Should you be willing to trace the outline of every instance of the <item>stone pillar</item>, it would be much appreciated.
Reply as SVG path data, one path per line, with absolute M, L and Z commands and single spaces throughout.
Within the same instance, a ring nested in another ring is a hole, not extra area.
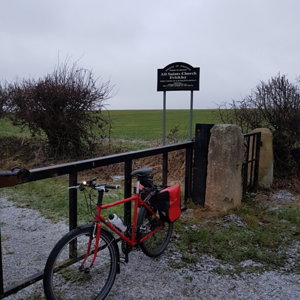
M 262 145 L 260 149 L 259 167 L 258 186 L 266 188 L 270 188 L 273 182 L 273 140 L 272 133 L 269 129 L 265 128 L 258 128 L 254 130 L 251 133 L 261 132 L 261 139 Z
M 242 166 L 244 158 L 243 136 L 239 127 L 235 125 L 222 124 L 212 127 L 208 153 L 208 162 L 207 173 L 206 190 L 205 205 L 211 209 L 223 212 L 241 205 L 242 193 Z

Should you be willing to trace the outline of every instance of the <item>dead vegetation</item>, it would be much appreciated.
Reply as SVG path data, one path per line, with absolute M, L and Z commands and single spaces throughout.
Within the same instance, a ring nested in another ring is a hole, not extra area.
M 68 162 L 66 160 L 62 161 L 53 159 L 49 154 L 46 140 L 37 137 L 31 138 L 0 137 L 0 143 L 2 146 L 0 149 L 0 169 L 5 170 L 9 170 L 13 167 L 17 166 L 22 168 L 31 169 L 49 166 Z M 131 144 L 118 141 L 117 142 L 107 141 L 98 146 L 93 152 L 87 153 L 79 158 L 78 160 L 100 157 L 136 150 Z M 169 175 L 169 180 L 183 181 L 184 177 L 185 155 L 184 149 L 179 151 L 169 153 L 168 162 Z M 110 180 L 112 176 L 123 175 L 124 169 L 124 163 L 119 163 L 87 171 L 81 173 L 83 177 L 90 176 L 96 176 L 101 179 Z M 132 161 L 133 162 L 133 169 L 144 167 L 150 167 L 153 169 L 154 181 L 161 181 L 162 167 L 162 155 L 158 155 Z M 149 144 L 141 146 L 148 148 L 158 146 L 155 144 Z

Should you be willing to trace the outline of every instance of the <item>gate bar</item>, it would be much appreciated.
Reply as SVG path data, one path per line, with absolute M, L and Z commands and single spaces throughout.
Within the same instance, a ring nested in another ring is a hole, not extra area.
M 0 299 L 2 299 L 19 291 L 36 282 L 42 279 L 43 277 L 43 271 L 41 271 L 25 279 L 13 286 L 12 286 L 5 290 L 0 295 Z
M 69 227 L 70 231 L 75 228 L 77 227 L 77 189 L 69 189 Z M 77 172 L 74 172 L 69 174 L 69 186 L 73 186 L 77 185 L 77 180 L 78 180 L 77 176 Z
M 132 190 L 131 172 L 132 172 L 132 159 L 125 161 L 124 170 L 124 176 L 125 174 L 124 183 L 124 198 L 127 198 L 131 196 Z M 131 202 L 126 202 L 128 203 L 124 203 L 124 221 L 125 225 L 130 226 L 131 226 Z
M 4 293 L 3 282 L 3 272 L 2 257 L 2 252 L 1 237 L 1 226 L 0 229 L 0 296 Z
M 164 152 L 163 155 L 163 165 L 162 172 L 163 170 L 162 177 L 162 185 L 167 185 L 168 169 L 168 152 Z
M 257 136 L 256 134 L 256 152 L 255 150 L 256 155 L 255 160 L 254 177 L 254 192 L 257 192 L 258 185 L 259 167 L 260 150 L 261 144 L 261 132 L 258 132 Z
M 193 151 L 193 147 L 192 149 L 191 147 L 186 149 L 185 158 L 186 165 L 185 166 L 185 184 L 184 203 L 184 207 L 188 206 L 187 205 L 187 200 L 192 197 L 192 192 L 191 194 L 192 188 L 192 167 Z

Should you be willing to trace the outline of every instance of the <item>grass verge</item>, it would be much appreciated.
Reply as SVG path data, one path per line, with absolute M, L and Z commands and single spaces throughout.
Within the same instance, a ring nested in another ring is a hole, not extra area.
M 4 188 L 0 190 L 0 197 L 4 197 L 16 203 L 20 207 L 30 208 L 32 209 L 39 210 L 43 216 L 54 221 L 63 221 L 67 222 L 69 217 L 68 188 L 68 176 L 60 176 L 62 177 L 57 177 L 28 183 L 8 188 Z M 95 212 L 95 204 L 87 205 L 84 194 L 83 192 L 78 192 L 78 224 L 85 224 L 92 220 Z M 115 190 L 105 194 L 104 199 L 104 203 L 109 203 L 122 198 L 123 190 Z M 121 216 L 123 215 L 123 206 L 118 206 L 103 212 L 106 217 L 110 213 L 116 213 Z M 93 191 L 92 195 L 95 202 L 97 198 L 97 192 Z M 91 207 L 92 214 L 89 212 Z
M 177 225 L 177 230 L 179 234 L 177 241 L 177 246 L 182 254 L 181 262 L 177 262 L 177 268 L 198 262 L 202 255 L 209 255 L 217 259 L 222 263 L 229 264 L 234 267 L 228 272 L 233 272 L 261 270 L 271 269 L 284 267 L 287 261 L 289 255 L 287 252 L 294 242 L 299 241 L 300 231 L 300 210 L 299 203 L 292 203 L 281 206 L 273 210 L 268 207 L 263 208 L 257 201 L 249 200 L 238 209 L 230 212 L 240 220 L 243 225 L 239 224 L 226 224 L 223 217 L 214 217 L 204 222 L 200 220 L 196 221 L 193 217 L 190 221 L 184 222 L 180 221 Z M 300 255 L 298 254 L 297 264 L 293 266 L 293 271 L 299 273 L 300 271 Z M 241 268 L 241 263 L 246 261 L 251 261 L 254 263 L 245 268 Z M 221 269 L 216 269 L 217 272 L 225 271 Z

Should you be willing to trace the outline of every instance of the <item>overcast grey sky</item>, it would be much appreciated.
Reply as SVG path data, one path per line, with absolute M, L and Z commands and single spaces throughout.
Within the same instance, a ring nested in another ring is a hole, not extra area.
M 162 92 L 156 92 L 157 69 L 174 62 L 185 62 L 195 67 L 200 67 L 200 91 L 194 93 L 194 108 L 214 108 L 219 104 L 233 99 L 238 100 L 247 95 L 262 80 L 266 80 L 279 73 L 286 74 L 293 83 L 300 74 L 299 62 L 300 50 L 300 0 L 294 0 L 128 0 L 0 0 L 0 80 L 11 81 L 24 78 L 37 78 L 52 72 L 59 59 L 63 61 L 68 58 L 72 61 L 77 61 L 80 66 L 93 70 L 94 74 L 105 81 L 110 80 L 115 86 L 115 95 L 108 103 L 108 109 L 162 109 Z M 167 108 L 189 108 L 190 92 L 167 92 Z

